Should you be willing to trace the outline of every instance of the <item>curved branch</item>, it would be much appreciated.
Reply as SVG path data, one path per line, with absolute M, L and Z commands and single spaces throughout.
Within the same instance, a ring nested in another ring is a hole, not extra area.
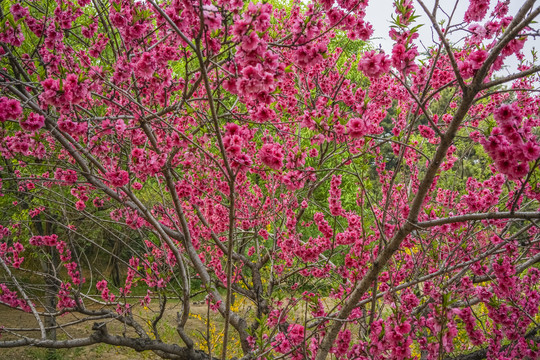
M 498 219 L 521 219 L 525 220 L 534 219 L 540 219 L 540 212 L 501 212 L 497 213 L 478 213 L 453 216 L 445 218 L 425 221 L 414 224 L 415 227 L 422 228 L 428 228 L 448 224 L 471 221 L 489 220 Z
M 109 334 L 104 323 L 94 323 L 93 329 L 94 333 L 88 337 L 65 340 L 58 340 L 38 339 L 27 337 L 17 340 L 0 341 L 0 348 L 10 348 L 28 346 L 56 349 L 82 347 L 101 343 L 116 346 L 128 347 L 138 352 L 147 351 L 152 351 L 159 352 L 161 357 L 170 359 L 181 360 L 218 360 L 214 357 L 210 358 L 205 352 L 198 350 L 194 350 L 174 344 L 167 344 L 157 340 L 137 338 L 130 338 L 119 336 Z

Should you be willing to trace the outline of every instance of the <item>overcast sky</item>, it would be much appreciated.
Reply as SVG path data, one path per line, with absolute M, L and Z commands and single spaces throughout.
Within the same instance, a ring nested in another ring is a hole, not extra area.
M 390 53 L 393 45 L 393 41 L 389 39 L 388 32 L 390 28 L 392 13 L 394 15 L 393 0 L 371 0 L 367 8 L 366 15 L 366 20 L 371 23 L 374 29 L 374 33 L 371 41 L 377 47 L 382 46 L 386 53 Z M 420 38 L 425 46 L 429 46 L 433 43 L 430 24 L 430 20 L 426 17 L 416 0 L 414 3 L 417 10 L 416 15 L 422 16 L 416 20 L 416 24 L 425 24 L 420 30 Z M 464 14 L 469 4 L 469 0 L 460 0 L 453 23 L 457 23 L 463 20 Z M 509 14 L 513 15 L 517 12 L 524 0 L 514 0 L 510 2 L 510 9 Z M 531 59 L 530 52 L 534 45 L 534 41 L 532 38 L 527 41 L 525 48 L 525 52 L 527 59 Z M 517 64 L 517 60 L 513 54 L 511 58 L 504 63 L 510 65 L 506 72 L 514 70 Z M 449 12 L 455 1 L 447 0 L 443 0 L 439 2 L 444 6 L 450 7 Z M 426 0 L 425 3 L 431 9 L 434 2 L 433 0 Z M 496 0 L 491 0 L 492 5 L 488 15 L 489 15 L 497 2 Z M 423 50 L 419 43 L 419 51 Z M 439 19 L 442 14 L 438 12 Z

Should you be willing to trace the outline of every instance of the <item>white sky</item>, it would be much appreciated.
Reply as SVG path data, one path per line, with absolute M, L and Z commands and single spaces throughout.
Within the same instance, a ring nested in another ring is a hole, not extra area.
M 390 29 L 391 17 L 394 13 L 393 0 L 371 0 L 366 11 L 366 20 L 371 23 L 374 29 L 374 33 L 371 41 L 376 48 L 380 46 L 389 54 L 391 53 L 393 42 L 389 37 L 388 32 Z M 419 30 L 420 40 L 427 46 L 432 45 L 431 23 L 418 3 L 414 0 L 414 5 L 416 9 L 416 15 L 420 15 L 420 18 L 416 19 L 416 24 L 426 24 Z M 469 4 L 469 0 L 459 0 L 458 7 L 453 22 L 455 24 L 462 21 L 465 12 Z M 511 0 L 509 7 L 509 15 L 513 15 L 517 12 L 524 0 Z M 517 64 L 517 59 L 513 56 L 507 60 L 504 65 L 510 65 L 502 72 L 510 72 L 516 68 Z M 524 52 L 527 59 L 531 59 L 530 52 L 534 45 L 534 41 L 531 37 L 525 45 Z M 455 2 L 451 0 L 440 0 L 441 7 L 450 12 Z M 432 9 L 434 2 L 433 0 L 425 0 L 427 7 Z M 491 0 L 492 5 L 488 14 L 489 15 L 496 4 L 498 0 Z M 439 21 L 443 15 L 439 10 L 438 15 Z M 419 51 L 422 51 L 421 45 L 419 43 Z M 537 48 L 540 43 L 538 42 Z

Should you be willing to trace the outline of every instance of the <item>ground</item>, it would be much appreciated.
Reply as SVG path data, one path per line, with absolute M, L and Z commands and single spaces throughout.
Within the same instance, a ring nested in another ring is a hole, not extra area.
M 95 359 L 106 360 L 149 359 L 159 358 L 150 352 L 138 353 L 128 349 L 115 347 L 108 345 L 100 344 L 83 348 L 57 350 L 56 359 L 61 360 L 75 359 L 82 360 L 91 360 Z M 32 314 L 14 310 L 0 304 L 0 315 L 1 323 L 7 330 L 11 327 L 25 327 L 32 328 L 36 327 L 36 322 Z M 0 349 L 0 359 L 10 360 L 43 359 L 49 359 L 46 349 L 30 347 L 23 347 L 10 349 Z M 206 334 L 206 326 L 204 320 L 207 313 L 207 306 L 203 304 L 192 304 L 191 309 L 191 315 L 186 328 L 197 338 L 202 339 L 202 334 Z M 163 338 L 178 339 L 173 326 L 179 307 L 172 304 L 164 314 L 165 320 L 161 330 Z M 80 337 L 86 337 L 91 333 L 92 321 L 68 327 L 70 335 Z M 152 316 L 153 306 L 146 308 L 138 307 L 135 311 L 137 315 L 143 317 Z M 111 333 L 121 335 L 123 328 L 118 322 L 113 322 L 108 328 Z M 63 324 L 77 320 L 74 315 L 69 314 L 58 319 L 58 323 Z M 3 340 L 14 339 L 14 336 L 4 332 L 0 339 Z M 39 337 L 39 332 L 24 332 L 28 336 Z M 58 330 L 58 338 L 68 338 L 62 330 Z M 218 317 L 212 316 L 219 328 Z

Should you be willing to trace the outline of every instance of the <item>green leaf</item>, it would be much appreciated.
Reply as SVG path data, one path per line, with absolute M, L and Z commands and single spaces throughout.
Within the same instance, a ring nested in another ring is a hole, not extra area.
M 16 28 L 16 23 L 12 14 L 10 12 L 6 17 L 8 21 L 13 28 Z

